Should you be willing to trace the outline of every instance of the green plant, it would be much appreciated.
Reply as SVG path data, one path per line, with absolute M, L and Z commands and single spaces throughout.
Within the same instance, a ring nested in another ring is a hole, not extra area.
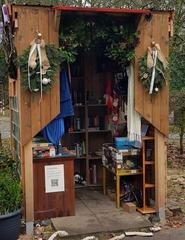
M 2 215 L 13 212 L 21 208 L 22 198 L 22 189 L 20 176 L 19 171 L 19 164 L 18 160 L 14 159 L 12 155 L 8 144 L 3 144 L 3 146 L 1 146 L 0 153 L 0 215 Z
M 2 146 L 0 146 L 0 171 L 5 172 L 3 171 L 8 171 L 12 173 L 13 178 L 18 180 L 19 179 L 20 179 L 19 161 L 15 158 L 12 155 L 10 147 L 10 143 L 8 142 L 3 141 Z
M 8 171 L 2 172 L 4 171 L 0 171 L 0 190 L 1 188 L 0 195 L 0 215 L 2 215 L 13 212 L 21 208 L 22 196 L 21 186 L 21 182 L 18 180 L 13 178 L 12 173 Z
M 123 67 L 127 66 L 134 58 L 134 49 L 138 42 L 139 38 L 139 33 L 133 30 L 134 26 L 129 25 L 117 20 L 115 20 L 108 16 L 84 17 L 76 16 L 78 17 L 65 18 L 60 37 L 60 48 L 61 52 L 62 62 L 72 63 L 76 61 L 76 56 L 81 52 L 87 52 L 91 50 L 97 51 L 99 55 L 104 55 L 110 60 L 116 63 L 118 66 Z

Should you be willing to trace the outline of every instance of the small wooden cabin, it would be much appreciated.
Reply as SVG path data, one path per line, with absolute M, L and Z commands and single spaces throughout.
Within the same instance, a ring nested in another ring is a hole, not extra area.
M 166 190 L 167 148 L 166 144 L 168 133 L 168 104 L 169 96 L 167 83 L 156 96 L 152 97 L 147 93 L 142 84 L 139 77 L 139 58 L 146 53 L 148 47 L 153 41 L 159 44 L 162 51 L 166 58 L 168 58 L 169 48 L 169 40 L 172 33 L 172 13 L 168 11 L 135 10 L 121 9 L 102 9 L 67 7 L 48 7 L 20 5 L 11 5 L 9 9 L 12 21 L 12 25 L 16 22 L 16 28 L 14 28 L 14 44 L 18 55 L 22 54 L 24 50 L 28 47 L 38 31 L 41 32 L 46 43 L 51 43 L 58 46 L 59 42 L 59 29 L 60 23 L 66 15 L 82 15 L 86 16 L 91 15 L 95 16 L 100 15 L 105 15 L 127 19 L 131 22 L 134 21 L 136 28 L 140 33 L 139 38 L 139 43 L 135 49 L 134 73 L 135 79 L 135 110 L 140 114 L 143 119 L 149 123 L 153 130 L 154 150 L 154 160 L 155 164 L 151 165 L 155 180 L 153 185 L 142 186 L 145 192 L 145 188 L 155 187 L 155 211 L 158 212 L 161 218 L 165 218 Z M 12 143 L 17 154 L 21 161 L 22 174 L 25 202 L 25 216 L 27 224 L 33 223 L 34 219 L 35 198 L 34 197 L 34 185 L 39 183 L 34 181 L 34 171 L 37 171 L 34 166 L 32 150 L 32 139 L 49 123 L 59 114 L 60 108 L 59 75 L 57 75 L 55 84 L 48 94 L 44 94 L 40 103 L 40 94 L 34 96 L 23 88 L 21 82 L 21 75 L 18 68 L 18 79 L 9 79 L 9 90 L 11 117 L 12 135 Z M 101 87 L 97 84 L 106 78 L 106 74 L 97 76 L 92 66 L 94 60 L 91 57 L 85 60 L 85 77 L 89 89 L 95 88 L 93 80 L 98 87 Z M 109 137 L 103 131 L 89 138 L 89 144 L 95 143 L 98 138 L 102 138 L 105 143 Z M 86 176 L 86 182 L 90 185 L 89 166 L 83 166 Z M 84 111 L 83 116 L 87 121 L 87 110 L 85 105 L 85 110 L 80 110 L 80 112 Z M 70 137 L 65 141 L 76 141 L 74 137 Z M 87 165 L 92 160 L 88 158 L 85 160 Z M 145 174 L 145 165 L 143 165 L 143 174 Z M 38 170 L 37 174 L 44 176 Z M 100 183 L 101 181 L 101 168 L 100 170 Z M 91 111 L 96 111 L 99 113 L 97 109 Z M 88 133 L 85 132 L 87 138 Z M 58 197 L 58 201 L 62 200 Z M 39 188 L 35 191 L 40 191 Z

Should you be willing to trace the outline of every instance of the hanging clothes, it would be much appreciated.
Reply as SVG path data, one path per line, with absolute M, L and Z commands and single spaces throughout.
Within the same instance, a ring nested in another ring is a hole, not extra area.
M 61 72 L 60 77 L 60 114 L 42 130 L 43 137 L 44 137 L 47 142 L 50 142 L 56 146 L 58 146 L 61 138 L 64 134 L 65 130 L 64 123 L 64 118 L 67 117 L 72 116 L 74 115 L 74 111 L 73 107 L 72 102 L 69 85 L 67 74 L 65 69 Z
M 71 93 L 70 92 L 69 83 L 67 75 L 66 70 L 63 70 L 60 75 L 60 114 L 56 117 L 57 119 L 60 118 L 69 117 L 74 115 L 74 111 L 72 103 Z
M 64 119 L 62 118 L 56 118 L 46 126 L 42 131 L 43 136 L 46 141 L 53 144 L 54 146 L 58 146 L 61 138 L 63 135 L 65 131 L 64 126 Z
M 128 137 L 130 141 L 137 141 L 141 142 L 141 118 L 139 114 L 135 111 L 134 102 L 134 71 L 132 63 L 128 68 L 127 66 L 128 84 L 128 88 L 127 107 L 127 125 Z

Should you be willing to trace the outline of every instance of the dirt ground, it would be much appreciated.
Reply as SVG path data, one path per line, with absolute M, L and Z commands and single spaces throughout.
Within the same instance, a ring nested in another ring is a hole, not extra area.
M 168 144 L 168 165 L 167 176 L 168 174 L 167 181 L 167 194 L 166 221 L 166 225 L 162 228 L 175 228 L 177 229 L 184 225 L 185 227 L 185 154 L 181 155 L 179 153 L 178 144 L 178 140 L 170 140 Z M 20 240 L 29 240 L 34 239 L 45 240 L 50 237 L 54 230 L 51 225 L 46 226 L 48 227 L 43 227 L 43 226 L 35 228 L 35 235 L 33 238 L 25 235 L 20 235 Z M 111 237 L 111 233 L 101 233 L 97 235 L 99 240 L 106 240 Z M 54 239 L 65 239 L 67 238 L 60 238 Z M 79 236 L 75 239 L 80 239 Z M 74 239 L 76 238 L 68 238 L 70 239 Z
M 167 207 L 166 211 L 167 219 L 167 224 L 171 227 L 178 227 L 182 225 L 185 225 L 185 153 L 182 155 L 179 154 L 178 140 L 173 140 L 175 141 L 170 141 L 168 145 L 168 157 L 167 188 Z M 185 146 L 184 144 L 184 148 L 185 150 Z

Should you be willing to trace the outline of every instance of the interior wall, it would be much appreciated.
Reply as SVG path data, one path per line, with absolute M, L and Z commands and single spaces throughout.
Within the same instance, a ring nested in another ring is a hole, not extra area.
M 148 121 L 164 135 L 168 135 L 168 131 L 169 125 L 168 127 L 169 97 L 169 93 L 168 95 L 169 90 L 168 83 L 163 88 L 156 96 L 151 97 L 148 93 L 144 88 L 140 80 L 139 75 L 139 58 L 145 54 L 146 54 L 148 46 L 150 46 L 153 41 L 159 44 L 162 51 L 164 55 L 168 60 L 169 48 L 169 24 L 170 12 L 157 12 L 153 14 L 152 13 L 152 17 L 150 21 L 145 21 L 145 16 L 143 15 L 139 22 L 138 29 L 140 32 L 140 42 L 135 51 L 136 55 L 135 68 L 135 107 L 136 111 L 140 113 L 142 117 Z

